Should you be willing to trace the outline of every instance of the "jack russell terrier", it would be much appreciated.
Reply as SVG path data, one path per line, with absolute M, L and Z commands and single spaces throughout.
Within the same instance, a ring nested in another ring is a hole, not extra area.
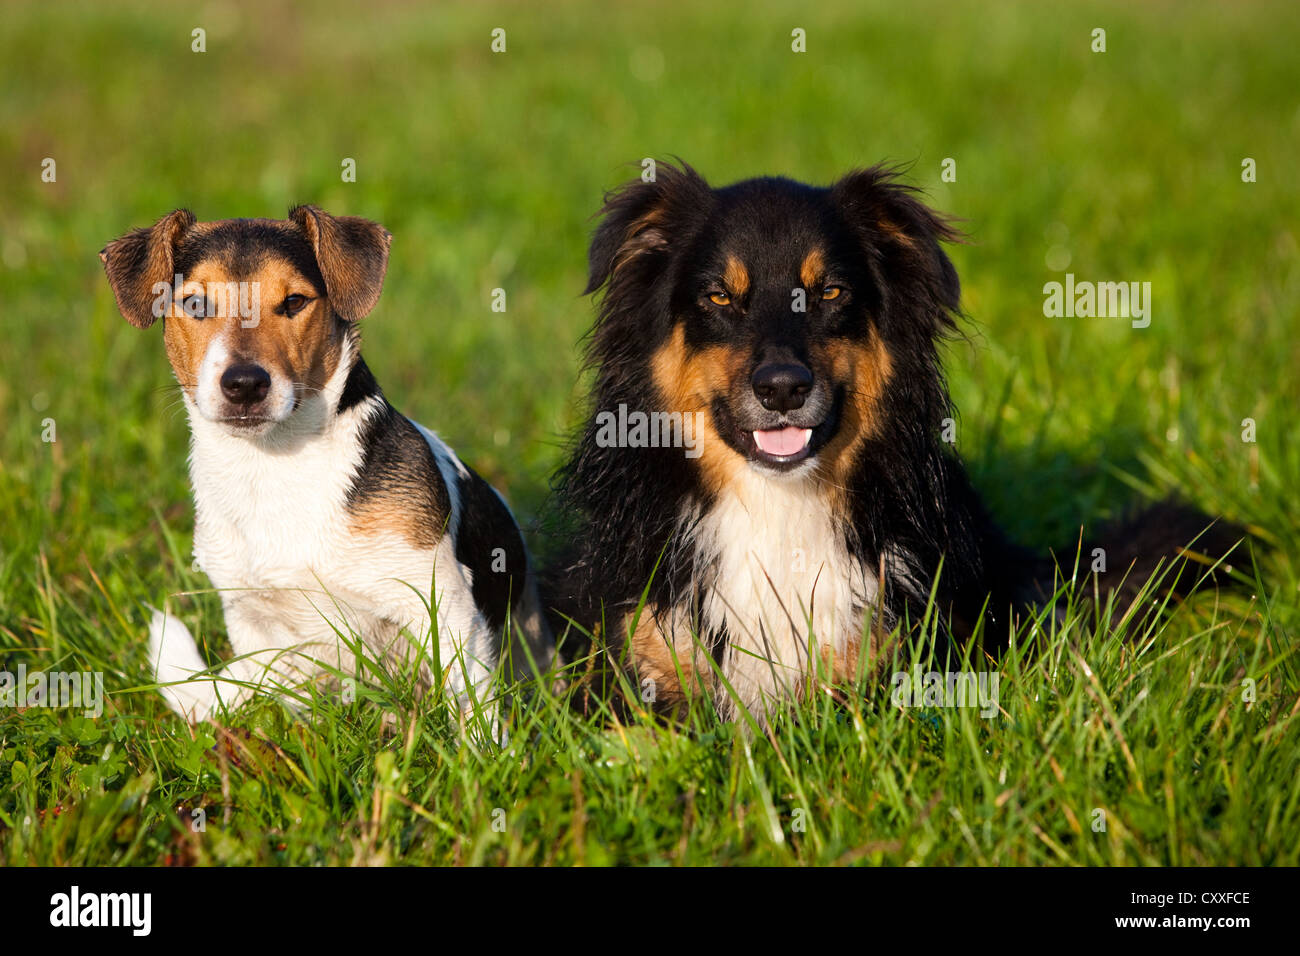
M 210 673 L 184 624 L 157 611 L 149 628 L 155 677 L 173 710 L 194 722 L 210 717 L 221 704 L 233 709 L 264 685 L 285 687 L 324 675 L 354 673 L 357 641 L 376 659 L 404 663 L 417 650 L 425 655 L 420 678 L 425 690 L 442 674 L 445 690 L 464 713 L 476 704 L 493 715 L 488 680 L 508 651 L 512 676 L 523 677 L 550 667 L 554 647 L 540 611 L 532 567 L 518 528 L 504 500 L 433 433 L 403 417 L 389 404 L 360 354 L 357 322 L 376 305 L 386 271 L 391 236 L 380 224 L 356 217 L 335 217 L 311 205 L 293 208 L 285 221 L 249 218 L 200 223 L 185 209 L 109 243 L 99 256 L 125 319 L 143 329 L 164 317 L 164 343 L 192 425 L 190 471 L 195 501 L 194 557 L 221 593 L 229 639 L 236 656 L 219 674 Z

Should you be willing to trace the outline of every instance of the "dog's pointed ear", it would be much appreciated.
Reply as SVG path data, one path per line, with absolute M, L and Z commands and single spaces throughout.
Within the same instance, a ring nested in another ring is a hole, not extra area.
M 608 193 L 599 214 L 602 220 L 593 237 L 589 250 L 589 277 L 585 295 L 597 291 L 630 262 L 652 267 L 673 242 L 683 237 L 691 221 L 713 202 L 712 192 L 706 181 L 684 162 L 680 167 L 660 162 L 654 169 L 654 180 L 636 179 Z
M 379 299 L 387 267 L 392 236 L 381 224 L 359 217 L 334 217 L 313 205 L 301 205 L 290 210 L 290 217 L 303 231 L 313 248 L 331 305 L 339 316 L 350 321 L 359 320 L 371 311 Z
M 120 311 L 127 320 L 139 328 L 147 328 L 165 313 L 170 304 L 175 245 L 196 222 L 194 215 L 188 209 L 177 209 L 150 227 L 137 229 L 109 243 L 99 254 Z
M 917 198 L 919 190 L 899 181 L 897 170 L 882 165 L 848 174 L 831 187 L 832 200 L 863 243 L 887 297 L 893 288 L 911 308 L 919 308 L 933 324 L 932 334 L 951 328 L 960 304 L 960 284 L 956 270 L 940 244 L 964 241 L 964 237 L 951 220 L 930 209 Z

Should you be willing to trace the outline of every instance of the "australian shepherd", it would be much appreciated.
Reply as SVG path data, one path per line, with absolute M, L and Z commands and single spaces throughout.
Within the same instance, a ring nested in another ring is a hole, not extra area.
M 1053 601 L 1058 581 L 1076 576 L 1076 541 L 1064 566 L 1010 543 L 986 512 L 943 432 L 954 416 L 938 350 L 960 316 L 958 275 L 943 248 L 960 234 L 890 170 L 879 167 L 851 173 L 826 189 L 779 178 L 752 179 L 716 190 L 688 166 L 659 165 L 652 181 L 636 180 L 608 195 L 590 248 L 588 293 L 605 290 L 588 348 L 596 379 L 589 418 L 556 485 L 573 546 L 552 575 L 549 600 L 557 621 L 598 640 L 664 711 L 677 711 L 690 696 L 705 693 L 728 719 L 744 708 L 761 722 L 814 685 L 848 683 L 871 674 L 895 635 L 908 633 L 932 606 L 944 635 L 961 642 L 978 633 L 985 647 L 1005 642 L 1024 614 Z M 1187 545 L 1217 561 L 1239 540 L 1237 530 L 1188 508 L 1165 503 L 1085 543 L 1079 577 L 1092 574 L 1094 548 L 1107 554 L 1099 588 L 1131 601 L 1157 567 L 1185 556 Z M 1163 576 L 1163 588 L 1184 594 L 1203 574 L 1176 570 Z

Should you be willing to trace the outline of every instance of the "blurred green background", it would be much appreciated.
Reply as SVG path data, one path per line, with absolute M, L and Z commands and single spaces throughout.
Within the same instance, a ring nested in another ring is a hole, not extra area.
M 638 173 L 641 158 L 681 156 L 716 183 L 772 172 L 824 184 L 856 165 L 903 161 L 935 206 L 963 218 L 973 242 L 952 251 L 963 281 L 971 335 L 950 348 L 949 370 L 961 418 L 959 445 L 1000 517 L 1022 538 L 1040 544 L 1070 536 L 1084 517 L 1109 513 L 1138 496 L 1175 492 L 1294 542 L 1299 351 L 1296 150 L 1300 121 L 1300 11 L 1295 4 L 872 4 L 548 3 L 7 4 L 0 48 L 0 301 L 7 331 L 0 352 L 0 594 L 11 633 L 29 620 L 41 560 L 54 578 L 124 563 L 162 589 L 176 584 L 158 528 L 189 532 L 185 426 L 157 331 L 134 331 L 118 316 L 95 254 L 106 241 L 184 205 L 203 219 L 282 215 L 297 201 L 382 220 L 396 236 L 383 299 L 364 324 L 366 355 L 394 405 L 434 429 L 506 493 L 527 521 L 536 516 L 581 404 L 580 341 L 593 311 L 583 297 L 585 247 L 603 191 Z M 1138 331 L 1121 319 L 1044 319 L 1042 286 L 1070 270 L 1080 279 L 1152 282 L 1152 326 Z M 1257 420 L 1258 444 L 1240 440 L 1245 417 Z M 1242 183 L 1242 158 L 1256 160 L 1258 182 Z M 494 287 L 507 290 L 508 311 L 490 311 Z M 44 158 L 57 161 L 57 182 L 41 182 Z M 956 160 L 956 183 L 939 179 L 943 159 Z M 1106 53 L 1093 53 L 1092 29 L 1106 29 Z M 491 52 L 493 29 L 506 30 L 506 53 Z M 806 53 L 791 52 L 793 29 L 806 30 Z M 55 419 L 58 442 L 41 442 L 44 419 Z M 356 160 L 356 183 L 341 181 L 343 159 Z M 206 52 L 192 52 L 193 29 L 206 30 Z

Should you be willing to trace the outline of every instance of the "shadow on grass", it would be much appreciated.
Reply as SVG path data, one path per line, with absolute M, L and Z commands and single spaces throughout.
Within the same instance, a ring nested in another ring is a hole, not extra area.
M 1081 527 L 1091 533 L 1101 523 L 1156 502 L 1145 499 L 1133 488 L 1134 481 L 1143 482 L 1148 478 L 1139 453 L 1151 440 L 1135 428 L 1112 428 L 1098 432 L 1086 450 L 1075 450 L 1035 443 L 996 447 L 963 457 L 973 483 L 994 519 L 1014 541 L 1040 552 L 1076 542 Z

